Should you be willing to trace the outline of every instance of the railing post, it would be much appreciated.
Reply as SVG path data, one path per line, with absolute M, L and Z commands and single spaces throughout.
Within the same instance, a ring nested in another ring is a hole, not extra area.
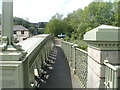
M 108 59 L 110 63 L 114 65 L 119 65 L 120 63 L 119 55 L 120 51 L 120 41 L 119 37 L 120 33 L 120 28 L 112 26 L 106 25 L 102 25 L 92 30 L 87 32 L 84 36 L 84 40 L 88 42 L 88 75 L 87 88 L 102 88 L 106 87 L 104 85 L 104 81 L 106 77 L 105 76 L 105 69 L 104 60 Z
M 69 44 L 67 42 L 66 46 L 67 44 L 67 58 L 69 63 L 70 63 L 69 56 Z
M 72 47 L 72 53 L 73 51 L 72 56 L 73 56 L 72 61 L 72 66 L 74 74 L 75 74 L 76 66 L 76 62 L 77 64 L 76 59 L 76 48 L 79 46 L 76 44 L 75 43 Z
M 71 65 L 71 60 L 70 55 L 71 51 L 70 53 L 70 43 L 68 41 L 68 59 Z
M 68 43 L 69 45 L 69 57 L 70 63 L 69 61 L 69 66 L 72 66 L 72 63 L 73 59 L 72 61 L 73 57 L 73 53 L 72 48 L 73 43 Z

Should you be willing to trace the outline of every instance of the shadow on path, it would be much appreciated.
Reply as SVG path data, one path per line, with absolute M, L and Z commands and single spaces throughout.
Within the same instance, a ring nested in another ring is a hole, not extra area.
M 41 85 L 40 89 L 41 88 L 72 88 L 72 84 L 70 72 L 70 69 L 64 54 L 61 48 L 59 47 L 55 47 L 54 49 L 57 53 L 56 59 L 54 64 L 52 64 L 53 69 L 52 70 L 48 70 L 49 76 L 49 77 L 46 82 L 46 84 Z

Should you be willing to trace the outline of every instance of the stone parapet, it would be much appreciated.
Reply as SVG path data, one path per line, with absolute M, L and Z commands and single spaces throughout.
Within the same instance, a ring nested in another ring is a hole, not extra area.
M 119 36 L 120 32 L 120 28 L 118 27 L 106 25 L 102 25 L 90 31 L 86 32 L 85 36 L 84 34 L 84 39 L 88 44 L 88 78 L 87 87 L 90 88 L 104 88 L 105 73 L 105 69 L 104 60 L 109 60 L 109 64 L 110 63 L 114 65 L 120 65 L 120 41 Z M 92 84 L 90 83 L 93 82 Z

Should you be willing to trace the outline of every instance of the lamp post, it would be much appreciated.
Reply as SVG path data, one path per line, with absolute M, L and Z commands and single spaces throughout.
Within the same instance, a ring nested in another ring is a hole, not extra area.
M 13 0 L 2 0 L 2 34 L 1 38 L 0 51 L 3 51 L 1 52 L 0 53 L 0 57 L 3 57 L 1 58 L 0 58 L 0 62 L 2 59 L 2 61 L 6 60 L 10 61 L 8 60 L 14 60 L 12 61 L 16 60 L 20 60 L 20 58 L 24 55 L 25 55 L 27 54 L 23 51 L 25 50 L 22 50 L 20 45 L 18 45 L 14 44 L 13 35 Z
M 2 31 L 1 36 L 2 34 L 1 38 L 2 44 L 0 46 L 0 50 L 4 51 L 7 50 L 15 50 L 13 51 L 18 50 L 22 50 L 20 45 L 16 45 L 14 44 L 13 35 L 13 0 L 2 0 Z
M 13 39 L 12 41 L 13 37 L 13 0 L 3 0 L 2 3 L 2 36 L 7 36 L 8 41 L 7 44 L 8 45 L 12 45 Z

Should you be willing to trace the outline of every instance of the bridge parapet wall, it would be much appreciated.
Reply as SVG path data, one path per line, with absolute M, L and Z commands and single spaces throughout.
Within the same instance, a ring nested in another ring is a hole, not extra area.
M 68 61 L 70 67 L 73 69 L 74 73 L 75 74 L 79 77 L 81 85 L 80 87 L 83 88 L 115 88 L 120 85 L 119 84 L 120 82 L 118 82 L 120 77 L 120 69 L 118 68 L 120 64 L 120 36 L 119 38 L 120 32 L 120 28 L 118 27 L 111 26 L 107 25 L 102 25 L 88 32 L 84 35 L 84 39 L 88 44 L 88 52 L 85 51 L 78 48 L 77 49 L 77 45 L 74 44 L 69 42 L 63 41 L 61 39 L 61 47 L 63 50 L 65 54 Z M 117 68 L 119 69 L 114 70 L 110 69 L 112 68 L 107 66 L 111 66 Z M 108 60 L 109 63 L 107 64 L 105 64 L 105 60 Z M 112 65 L 107 65 L 110 64 Z
M 38 35 L 23 41 L 17 44 L 20 45 L 25 54 L 19 58 L 15 58 L 14 53 L 8 51 L 4 51 L 0 52 L 0 57 L 3 57 L 5 52 L 5 54 L 6 58 L 1 58 L 0 65 L 0 72 L 3 72 L 1 73 L 0 74 L 1 80 L 0 80 L 2 84 L 1 87 L 4 88 L 32 88 L 31 84 L 32 85 L 34 86 L 36 81 L 35 80 L 35 75 L 40 76 L 42 72 L 41 71 L 43 66 L 45 66 L 45 63 L 48 58 L 49 55 L 51 50 L 53 49 L 54 45 L 54 39 L 52 35 L 45 34 L 41 35 Z M 13 58 L 14 56 L 15 60 L 10 59 L 10 57 Z
M 92 30 L 87 32 L 84 36 L 84 40 L 88 43 L 88 57 L 89 55 L 88 60 L 88 75 L 87 88 L 104 88 L 105 86 L 104 81 L 105 83 L 105 69 L 104 60 L 108 60 L 109 62 L 110 63 L 114 65 L 120 65 L 120 37 L 119 38 L 120 32 L 120 28 L 118 27 L 111 26 L 107 25 L 102 25 Z M 118 77 L 120 77 L 119 75 Z
M 87 69 L 88 58 L 87 60 L 88 53 L 87 52 L 83 50 L 78 48 L 78 45 L 73 43 L 64 41 L 62 39 L 61 44 L 61 48 L 62 48 L 64 52 L 70 67 L 73 72 L 73 74 L 77 76 L 79 79 L 80 87 L 83 88 L 87 88 L 87 72 L 88 74 Z

